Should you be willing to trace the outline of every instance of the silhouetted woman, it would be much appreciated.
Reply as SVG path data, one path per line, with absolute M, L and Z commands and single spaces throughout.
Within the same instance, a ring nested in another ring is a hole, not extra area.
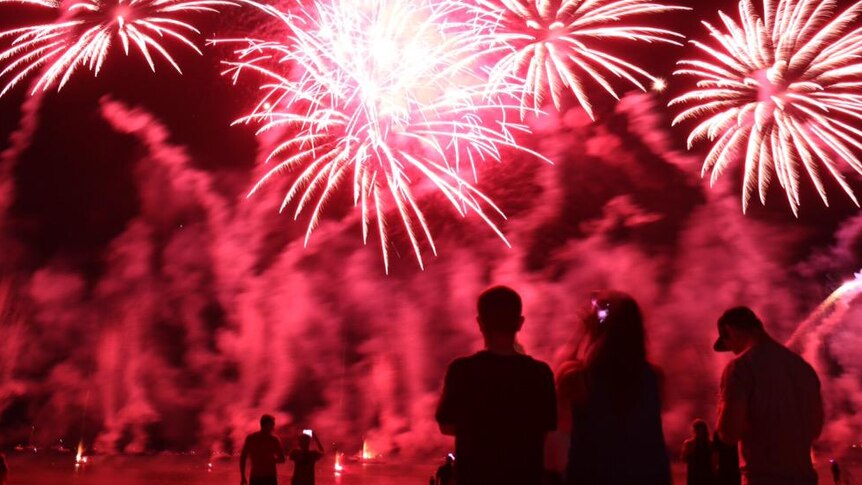
M 682 459 L 686 463 L 687 471 L 687 485 L 711 485 L 715 482 L 712 467 L 712 447 L 708 427 L 705 421 L 698 419 L 692 423 L 692 436 L 684 442 L 682 452 Z
M 668 485 L 671 481 L 669 460 L 666 449 L 661 422 L 661 373 L 647 361 L 643 318 L 637 303 L 629 296 L 619 292 L 594 292 L 590 310 L 583 320 L 584 338 L 580 346 L 558 372 L 558 390 L 561 428 L 571 430 L 571 443 L 565 483 L 572 485 Z

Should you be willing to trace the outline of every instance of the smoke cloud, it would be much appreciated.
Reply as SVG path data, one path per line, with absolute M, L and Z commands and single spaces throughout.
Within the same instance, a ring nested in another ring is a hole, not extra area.
M 418 270 L 403 234 L 395 233 L 395 260 L 387 277 L 375 241 L 362 246 L 360 222 L 348 202 L 336 200 L 307 247 L 303 246 L 304 221 L 276 214 L 282 189 L 277 182 L 252 199 L 244 198 L 251 179 L 210 167 L 153 111 L 106 96 L 93 108 L 96 120 L 130 145 L 135 212 L 98 252 L 98 269 L 83 268 L 59 253 L 26 266 L 3 257 L 8 275 L 0 357 L 0 424 L 13 444 L 26 440 L 35 425 L 34 441 L 43 445 L 82 437 L 101 452 L 138 452 L 163 449 L 233 451 L 263 412 L 275 414 L 282 431 L 314 426 L 325 439 L 357 451 L 364 436 L 375 452 L 413 456 L 436 452 L 450 443 L 438 433 L 432 418 L 446 365 L 452 358 L 480 349 L 481 340 L 474 318 L 474 298 L 490 284 L 509 284 L 523 294 L 527 321 L 519 338 L 528 353 L 557 365 L 566 355 L 579 331 L 578 318 L 592 289 L 613 288 L 629 292 L 641 303 L 647 315 L 651 357 L 667 375 L 665 430 L 672 445 L 682 440 L 693 417 L 713 418 L 718 378 L 727 357 L 711 353 L 716 318 L 728 306 L 747 303 L 762 315 L 777 338 L 785 340 L 822 297 L 816 289 L 825 275 L 846 272 L 859 263 L 860 219 L 847 222 L 837 234 L 834 248 L 805 252 L 812 230 L 781 212 L 743 217 L 734 186 L 703 187 L 696 158 L 677 152 L 651 95 L 628 96 L 598 124 L 576 109 L 535 122 L 530 145 L 553 160 L 554 166 L 513 154 L 500 165 L 482 167 L 479 184 L 510 216 L 501 226 L 513 245 L 509 249 L 475 217 L 460 218 L 434 193 L 421 195 L 441 253 Z M 858 309 L 848 309 L 837 323 L 812 336 L 807 356 L 817 361 L 833 416 L 824 441 L 838 448 L 862 427 L 858 413 L 839 411 L 861 405 Z M 28 248 L 7 223 L 2 243 Z M 278 133 L 260 141 L 257 171 Z M 8 175 L 0 200 L 14 200 L 14 176 Z M 823 367 L 822 348 L 840 371 Z M 3 160 L 17 158 L 27 145 L 20 145 Z

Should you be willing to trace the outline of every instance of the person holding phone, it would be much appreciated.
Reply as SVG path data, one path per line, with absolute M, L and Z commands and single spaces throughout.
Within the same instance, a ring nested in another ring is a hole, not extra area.
M 315 485 L 315 465 L 323 456 L 325 452 L 324 448 L 317 435 L 311 429 L 306 429 L 298 438 L 298 447 L 292 450 L 289 454 L 290 460 L 294 462 L 294 471 L 291 483 L 293 485 Z M 311 449 L 312 440 L 316 446 L 316 449 Z
M 590 307 L 581 322 L 584 337 L 580 345 L 558 371 L 558 389 L 561 429 L 571 434 L 566 479 L 566 485 L 587 484 L 671 485 L 671 469 L 662 427 L 662 372 L 647 359 L 644 319 L 639 306 L 631 296 L 617 291 L 593 292 Z

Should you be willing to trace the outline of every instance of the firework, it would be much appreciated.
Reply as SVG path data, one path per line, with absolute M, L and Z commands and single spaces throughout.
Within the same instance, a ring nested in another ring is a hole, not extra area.
M 538 111 L 549 92 L 556 109 L 560 109 L 563 94 L 568 91 L 573 92 L 579 103 L 593 119 L 594 115 L 586 83 L 590 79 L 618 100 L 618 94 L 612 83 L 614 78 L 623 80 L 644 91 L 663 82 L 635 64 L 608 51 L 608 41 L 636 41 L 680 45 L 681 35 L 668 30 L 645 26 L 625 24 L 629 19 L 686 9 L 645 0 L 478 0 L 485 13 L 496 22 L 494 53 L 500 56 L 491 70 L 490 76 L 493 83 L 520 83 L 520 102 L 523 114 L 526 110 Z M 646 86 L 641 80 L 651 81 Z
M 182 44 L 201 54 L 191 37 L 200 33 L 193 25 L 184 20 L 184 16 L 206 12 L 217 12 L 218 8 L 236 4 L 225 0 L 73 0 L 69 4 L 48 0 L 0 0 L 9 3 L 38 5 L 56 11 L 58 19 L 54 22 L 28 26 L 0 32 L 0 41 L 8 41 L 9 45 L 0 54 L 0 61 L 6 64 L 0 74 L 0 82 L 6 82 L 0 97 L 30 75 L 40 73 L 31 93 L 56 86 L 59 91 L 78 68 L 84 67 L 98 75 L 114 43 L 119 41 L 128 56 L 131 45 L 138 50 L 153 71 L 155 71 L 155 58 L 161 57 L 181 73 L 180 68 L 167 49 L 166 41 Z
M 489 28 L 467 6 L 453 1 L 330 0 L 284 13 L 266 5 L 251 3 L 279 20 L 287 32 L 283 40 L 226 39 L 215 42 L 241 42 L 237 61 L 228 63 L 227 73 L 236 80 L 241 73 L 252 70 L 262 78 L 262 95 L 252 112 L 238 121 L 260 123 L 260 132 L 282 129 L 287 139 L 274 148 L 267 161 L 275 164 L 251 190 L 250 196 L 280 171 L 291 170 L 295 175 L 280 209 L 296 201 L 295 217 L 311 207 L 306 243 L 318 221 L 325 202 L 340 185 L 349 184 L 353 190 L 353 203 L 361 209 L 363 238 L 366 242 L 375 218 L 387 271 L 389 262 L 386 209 L 394 209 L 405 229 L 421 267 L 423 239 L 436 255 L 432 233 L 413 192 L 419 188 L 437 190 L 463 216 L 474 212 L 505 242 L 505 238 L 490 216 L 504 217 L 492 201 L 475 187 L 477 161 L 499 159 L 505 147 L 528 151 L 516 144 L 513 134 L 525 127 L 505 120 L 507 106 L 489 93 L 473 64 L 482 52 L 481 40 Z M 472 172 L 472 181 L 462 177 L 462 169 Z M 485 117 L 490 113 L 496 117 L 490 121 Z
M 818 169 L 822 165 L 858 206 L 858 201 L 841 172 L 840 161 L 862 173 L 862 166 L 853 151 L 862 148 L 862 132 L 857 127 L 862 118 L 862 61 L 862 28 L 852 28 L 862 8 L 861 2 L 835 16 L 836 0 L 794 0 L 765 1 L 763 17 L 749 0 L 742 0 L 739 5 L 740 23 L 720 12 L 724 30 L 704 22 L 717 44 L 692 43 L 706 55 L 706 59 L 681 61 L 677 74 L 697 78 L 697 88 L 673 100 L 670 105 L 685 105 L 686 109 L 677 116 L 674 123 L 695 119 L 700 123 L 692 130 L 688 140 L 689 147 L 705 138 L 714 143 L 703 164 L 703 175 L 710 171 L 713 183 L 733 161 L 744 159 L 743 211 L 747 207 L 754 191 L 758 190 L 761 203 L 765 204 L 767 189 L 774 176 L 784 189 L 794 214 L 798 214 L 800 173 L 807 173 L 827 206 L 827 194 Z

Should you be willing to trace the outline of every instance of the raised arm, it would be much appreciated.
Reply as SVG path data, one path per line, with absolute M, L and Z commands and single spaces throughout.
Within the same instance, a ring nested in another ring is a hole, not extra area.
M 313 439 L 316 444 L 317 447 L 321 454 L 325 454 L 325 450 L 324 447 L 321 442 L 317 433 L 313 433 L 312 436 Z

